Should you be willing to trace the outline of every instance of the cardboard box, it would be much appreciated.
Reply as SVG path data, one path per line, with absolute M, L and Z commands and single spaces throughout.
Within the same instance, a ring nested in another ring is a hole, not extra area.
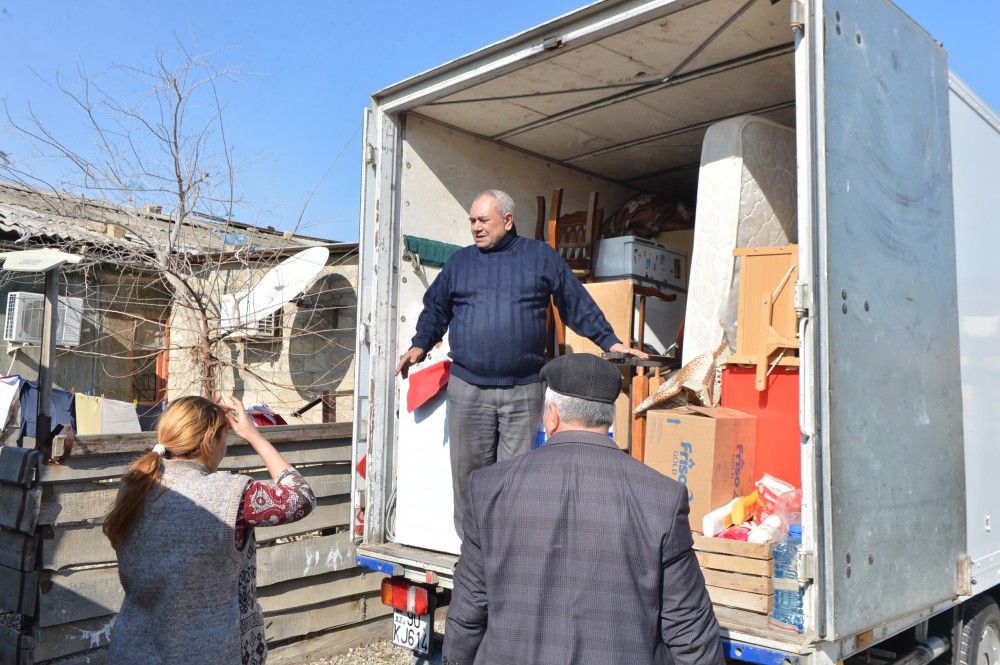
M 648 411 L 644 463 L 687 486 L 690 506 L 690 522 L 692 531 L 701 532 L 702 518 L 713 509 L 724 505 L 736 497 L 750 493 L 753 489 L 752 473 L 756 446 L 756 417 L 724 407 L 712 408 L 692 406 L 674 409 Z

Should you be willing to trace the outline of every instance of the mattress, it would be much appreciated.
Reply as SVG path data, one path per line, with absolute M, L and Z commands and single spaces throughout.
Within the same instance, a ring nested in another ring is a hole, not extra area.
M 795 130 L 755 116 L 740 116 L 717 123 L 709 128 L 704 139 L 698 185 L 695 228 L 685 319 L 682 362 L 686 363 L 702 353 L 714 350 L 724 338 L 734 343 L 737 305 L 738 266 L 732 254 L 734 248 L 797 244 Z

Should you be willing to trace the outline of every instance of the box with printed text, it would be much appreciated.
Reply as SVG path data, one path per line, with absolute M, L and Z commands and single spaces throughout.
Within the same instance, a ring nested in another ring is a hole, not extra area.
M 690 506 L 690 522 L 693 531 L 701 531 L 702 518 L 713 509 L 724 505 L 737 496 L 742 496 L 753 491 L 752 473 L 756 446 L 756 417 L 724 407 L 714 408 L 690 406 L 672 409 L 648 411 L 644 463 L 687 486 Z

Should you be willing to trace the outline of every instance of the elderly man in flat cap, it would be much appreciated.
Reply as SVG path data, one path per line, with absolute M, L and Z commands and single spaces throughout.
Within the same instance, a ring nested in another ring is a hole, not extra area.
M 543 420 L 549 439 L 537 451 L 473 472 L 470 482 L 463 541 L 445 633 L 444 656 L 448 665 L 510 665 L 514 663 L 563 663 L 577 665 L 722 665 L 724 661 L 718 626 L 693 549 L 687 495 L 680 484 L 622 453 L 608 435 L 622 378 L 613 365 L 591 354 L 572 354 L 556 358 L 541 370 L 546 387 Z

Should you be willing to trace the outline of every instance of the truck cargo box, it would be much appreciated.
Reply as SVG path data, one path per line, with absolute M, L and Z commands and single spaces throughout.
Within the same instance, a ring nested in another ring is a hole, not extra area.
M 805 631 L 797 636 L 760 621 L 769 587 L 752 582 L 755 597 L 718 611 L 729 658 L 756 663 L 835 663 L 915 627 L 925 637 L 930 617 L 960 618 L 964 600 L 979 597 L 966 621 L 979 622 L 1000 568 L 1000 536 L 991 531 L 990 516 L 1000 510 L 1000 494 L 994 491 L 994 410 L 1000 402 L 1000 265 L 991 255 L 1000 242 L 993 198 L 1000 175 L 1000 119 L 948 71 L 944 49 L 888 0 L 605 0 L 380 91 L 366 116 L 361 244 L 355 462 L 367 455 L 367 479 L 354 475 L 356 527 L 364 532 L 357 552 L 366 565 L 438 588 L 448 588 L 458 546 L 450 526 L 450 472 L 437 468 L 433 477 L 410 463 L 416 441 L 448 459 L 440 418 L 405 413 L 406 383 L 393 376 L 396 360 L 409 346 L 426 288 L 440 271 L 407 249 L 406 236 L 452 246 L 469 244 L 467 209 L 477 192 L 498 187 L 514 196 L 520 235 L 533 233 L 536 199 L 562 188 L 564 212 L 584 210 L 593 191 L 608 215 L 639 194 L 666 192 L 693 204 L 695 211 L 683 355 L 724 335 L 734 248 L 797 244 L 796 276 L 789 286 L 797 352 L 793 408 L 797 424 L 781 423 L 783 451 L 794 445 L 803 494 L 803 549 L 799 580 L 805 591 Z M 400 509 L 397 489 L 424 479 L 439 491 L 419 525 L 398 523 L 416 504 Z M 738 150 L 705 139 L 713 127 L 743 132 Z M 696 272 L 716 275 L 722 266 L 721 293 L 694 285 Z M 723 598 L 728 570 L 715 568 L 713 599 Z M 756 214 L 765 216 L 742 236 L 740 222 Z M 736 192 L 736 199 L 703 195 L 701 190 Z

